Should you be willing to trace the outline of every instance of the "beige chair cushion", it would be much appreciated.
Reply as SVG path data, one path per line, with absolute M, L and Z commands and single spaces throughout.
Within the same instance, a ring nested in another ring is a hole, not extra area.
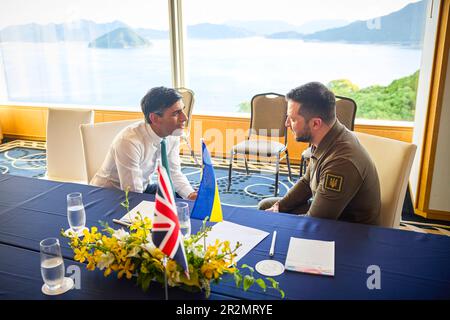
M 127 120 L 83 125 L 80 126 L 84 155 L 84 159 L 86 167 L 88 181 L 92 181 L 91 180 L 97 171 L 102 165 L 109 150 L 111 144 L 117 134 L 126 127 L 132 124 L 142 120 L 135 119 L 131 120 Z
M 74 109 L 48 108 L 47 131 L 47 179 L 61 181 L 69 181 L 74 182 L 87 183 L 86 176 L 86 170 L 84 162 L 83 152 L 79 127 L 82 124 L 88 124 L 93 122 L 94 113 L 92 110 L 78 109 Z
M 251 126 L 252 134 L 276 137 L 284 137 L 286 132 L 285 123 L 287 108 L 287 102 L 284 96 L 278 96 L 271 94 L 261 94 L 253 96 L 251 104 L 252 112 Z
M 363 133 L 355 132 L 360 142 L 368 152 L 376 166 L 380 182 L 381 192 L 381 225 L 385 227 L 399 227 L 403 205 L 412 165 L 416 149 L 416 145 L 386 138 L 370 135 Z
M 356 106 L 354 102 L 352 100 L 342 99 L 337 99 L 336 102 L 336 116 L 343 125 L 348 129 L 353 131 L 354 127 L 354 122 L 356 110 Z
M 178 88 L 177 91 L 181 94 L 183 102 L 185 106 L 184 112 L 188 118 L 186 122 L 186 127 L 188 131 L 190 127 L 190 126 L 193 108 L 194 102 L 194 94 L 192 90 L 185 88 Z
M 280 142 L 264 140 L 246 140 L 238 144 L 233 147 L 233 152 L 235 153 L 255 155 L 267 156 L 268 157 L 274 156 L 286 149 L 286 146 Z

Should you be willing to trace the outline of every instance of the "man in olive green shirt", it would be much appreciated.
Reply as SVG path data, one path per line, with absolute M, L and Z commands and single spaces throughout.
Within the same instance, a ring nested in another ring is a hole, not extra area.
M 380 187 L 376 169 L 369 155 L 359 142 L 355 135 L 339 122 L 336 117 L 334 94 L 322 84 L 317 82 L 311 82 L 292 90 L 287 94 L 288 108 L 286 124 L 293 132 L 297 141 L 310 143 L 312 147 L 312 154 L 309 165 L 301 179 L 291 188 L 283 198 L 269 198 L 260 202 L 259 207 L 262 210 L 300 214 L 306 214 L 307 216 L 376 225 L 380 224 Z

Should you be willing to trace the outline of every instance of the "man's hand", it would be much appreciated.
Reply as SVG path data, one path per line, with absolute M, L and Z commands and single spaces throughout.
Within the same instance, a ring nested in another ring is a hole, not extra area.
M 188 201 L 189 200 L 196 200 L 198 193 L 199 192 L 195 191 L 191 193 L 187 196 Z
M 265 210 L 266 211 L 279 212 L 279 202 L 277 202 L 273 205 L 271 205 L 273 206 Z

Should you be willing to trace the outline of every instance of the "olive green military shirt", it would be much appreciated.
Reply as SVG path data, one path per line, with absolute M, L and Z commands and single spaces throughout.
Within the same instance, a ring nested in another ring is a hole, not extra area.
M 309 164 L 305 173 L 302 177 L 279 202 L 279 211 L 295 213 L 312 197 L 312 201 L 307 214 L 308 216 L 375 225 L 380 224 L 380 188 L 378 176 L 375 166 L 368 153 L 359 142 L 356 136 L 337 120 L 313 152 Z

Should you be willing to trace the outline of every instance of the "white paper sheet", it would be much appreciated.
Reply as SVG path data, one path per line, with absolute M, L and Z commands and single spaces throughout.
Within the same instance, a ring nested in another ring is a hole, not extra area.
M 286 270 L 324 275 L 334 276 L 335 254 L 335 241 L 324 241 L 303 239 L 291 237 L 290 240 L 285 266 Z
M 213 226 L 206 239 L 206 245 L 214 245 L 217 238 L 219 241 L 223 241 L 228 240 L 230 243 L 230 248 L 233 249 L 238 241 L 243 245 L 236 251 L 237 255 L 235 259 L 236 262 L 240 260 L 243 257 L 269 234 L 269 233 L 261 230 L 248 227 L 226 221 L 221 222 L 217 223 Z
M 140 213 L 143 218 L 147 217 L 151 219 L 153 221 L 155 206 L 155 202 L 151 201 L 145 201 L 145 200 L 141 202 L 128 213 L 123 216 L 120 220 L 126 223 L 130 223 L 132 219 L 134 221 L 136 217 L 139 217 L 138 212 Z

